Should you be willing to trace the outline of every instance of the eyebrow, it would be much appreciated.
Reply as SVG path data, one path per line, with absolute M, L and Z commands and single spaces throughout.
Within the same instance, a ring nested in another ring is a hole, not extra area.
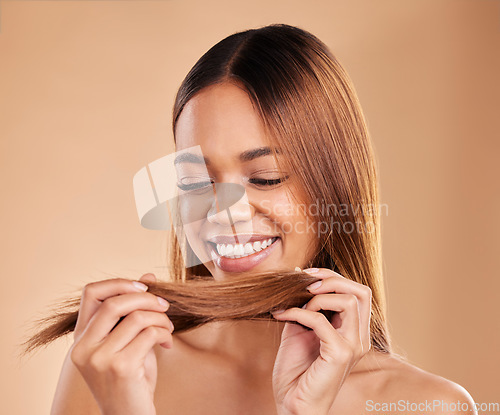
M 210 164 L 208 158 L 204 157 L 200 157 L 199 155 L 191 153 L 185 152 L 187 153 L 182 153 L 176 156 L 174 160 L 174 165 L 181 163 L 189 163 L 202 164 L 206 164 L 206 165 Z
M 177 164 L 187 162 L 187 163 L 204 164 L 209 165 L 210 161 L 207 157 L 202 157 L 196 154 L 186 152 L 178 155 L 174 160 L 174 165 Z M 242 152 L 239 156 L 240 161 L 247 162 L 263 156 L 271 155 L 272 151 L 270 147 L 262 147 L 250 150 Z M 276 153 L 280 155 L 280 150 L 275 149 Z
M 269 147 L 261 147 L 255 149 L 249 150 L 242 153 L 241 153 L 239 157 L 240 161 L 245 162 L 253 160 L 259 157 L 267 156 L 272 154 L 272 149 Z M 277 148 L 274 149 L 277 154 L 281 154 L 281 151 Z

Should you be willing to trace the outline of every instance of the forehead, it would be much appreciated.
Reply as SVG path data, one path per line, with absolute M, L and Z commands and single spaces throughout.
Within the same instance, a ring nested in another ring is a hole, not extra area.
M 243 88 L 232 83 L 222 83 L 205 88 L 187 102 L 178 119 L 175 132 L 176 136 L 176 147 L 178 151 L 193 146 L 200 145 L 204 154 L 209 152 L 220 151 L 227 153 L 239 153 L 253 148 L 269 146 L 269 141 L 266 135 L 263 123 L 248 94 Z

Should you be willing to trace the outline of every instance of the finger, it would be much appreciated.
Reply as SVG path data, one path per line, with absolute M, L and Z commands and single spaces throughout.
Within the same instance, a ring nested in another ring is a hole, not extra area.
M 367 286 L 345 278 L 331 270 L 325 269 L 321 269 L 316 273 L 314 275 L 322 279 L 310 285 L 308 289 L 312 294 L 317 294 L 333 292 L 338 293 L 355 295 L 358 299 L 359 303 L 359 310 L 361 331 L 363 334 L 363 339 L 368 336 L 368 343 L 369 341 L 369 337 L 371 313 L 371 300 L 372 296 L 371 289 Z
M 141 277 L 139 280 L 140 282 L 144 282 L 146 283 L 151 282 L 153 283 L 157 281 L 157 279 L 155 275 L 151 273 L 147 273 L 142 276 Z
M 77 325 L 79 327 L 86 327 L 90 319 L 99 307 L 103 301 L 110 297 L 122 294 L 134 293 L 147 291 L 148 287 L 146 285 L 139 282 L 125 279 L 110 279 L 105 281 L 94 282 L 86 285 L 83 290 L 82 294 Z
M 316 312 L 304 309 L 294 307 L 282 312 L 273 312 L 273 317 L 281 321 L 294 321 L 312 329 L 321 341 L 328 345 L 332 351 L 340 347 L 345 347 L 345 342 L 340 334 L 335 329 L 323 314 Z
M 93 316 L 83 334 L 82 341 L 94 344 L 103 340 L 110 332 L 118 322 L 120 318 L 129 314 L 134 311 L 138 310 L 162 312 L 166 312 L 169 306 L 168 302 L 160 297 L 154 295 L 150 293 L 135 293 L 131 294 L 125 294 L 112 297 L 105 300 Z
M 124 360 L 135 360 L 142 366 L 147 355 L 156 344 L 163 345 L 168 348 L 173 347 L 173 341 L 171 333 L 166 329 L 158 327 L 149 327 L 145 329 L 137 336 L 119 353 Z
M 104 340 L 101 347 L 101 352 L 110 354 L 118 352 L 124 348 L 147 327 L 153 326 L 163 328 L 171 332 L 174 330 L 170 320 L 165 313 L 159 312 L 137 310 L 126 316 L 111 332 Z
M 343 275 L 332 270 L 327 268 L 308 268 L 301 271 L 303 272 L 316 277 L 322 279 L 334 276 L 337 276 L 346 279 Z
M 339 334 L 343 336 L 354 348 L 362 347 L 358 301 L 356 296 L 349 294 L 317 294 L 306 304 L 304 309 L 312 311 L 327 310 L 336 311 L 341 322 L 340 326 L 335 328 Z

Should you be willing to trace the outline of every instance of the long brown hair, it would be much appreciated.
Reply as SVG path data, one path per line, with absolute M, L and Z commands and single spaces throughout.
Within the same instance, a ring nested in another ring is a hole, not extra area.
M 308 266 L 333 269 L 345 277 L 370 287 L 372 292 L 371 340 L 374 350 L 391 353 L 386 321 L 383 286 L 379 202 L 375 161 L 365 120 L 352 83 L 341 65 L 325 45 L 309 32 L 287 25 L 271 25 L 233 34 L 216 44 L 197 61 L 180 86 L 173 110 L 173 130 L 186 103 L 203 88 L 223 82 L 236 82 L 247 90 L 264 123 L 272 149 L 278 148 L 285 156 L 282 161 L 274 154 L 279 167 L 294 173 L 304 194 L 302 202 L 317 206 L 315 212 L 305 211 L 317 225 L 327 225 L 326 231 L 318 233 L 319 249 Z M 245 274 L 224 282 L 214 282 L 204 264 L 186 269 L 180 245 L 189 247 L 184 236 L 176 238 L 172 227 L 168 254 L 171 282 L 148 283 L 150 292 L 165 297 L 173 306 L 166 312 L 173 320 L 177 332 L 219 319 L 239 319 L 270 318 L 269 310 L 303 305 L 310 297 L 305 287 L 316 279 L 301 272 L 268 273 L 260 275 Z M 73 330 L 78 313 L 79 298 L 68 301 L 73 310 L 62 309 L 46 320 L 48 325 L 25 344 L 29 350 L 43 345 Z M 195 254 L 188 249 L 188 255 Z
M 242 273 L 222 282 L 203 277 L 192 277 L 188 282 L 172 281 L 144 282 L 148 287 L 148 292 L 168 300 L 169 307 L 166 313 L 174 324 L 176 334 L 213 321 L 236 320 L 252 320 L 275 321 L 271 315 L 272 311 L 302 306 L 314 296 L 305 288 L 320 279 L 301 271 L 275 271 L 262 273 Z M 75 329 L 78 316 L 78 309 L 81 298 L 76 297 L 59 304 L 56 312 L 38 322 L 38 331 L 24 343 L 24 352 L 28 353 L 57 339 Z M 334 311 L 321 311 L 330 321 L 333 317 Z
M 376 165 L 367 127 L 359 101 L 350 78 L 326 45 L 309 32 L 289 25 L 276 24 L 232 34 L 216 44 L 199 59 L 184 79 L 178 91 L 173 110 L 173 129 L 175 138 L 176 124 L 185 105 L 192 97 L 206 87 L 225 82 L 235 82 L 247 90 L 264 123 L 272 149 L 279 148 L 285 155 L 283 163 L 274 155 L 279 167 L 295 173 L 299 186 L 305 193 L 305 204 L 317 206 L 315 212 L 307 211 L 317 224 L 320 248 L 309 266 L 333 269 L 344 276 L 372 288 L 371 336 L 373 348 L 383 352 L 390 352 L 390 342 L 386 321 L 382 268 L 379 201 Z M 204 264 L 189 268 L 185 267 L 177 238 L 171 238 L 168 252 L 171 277 L 184 281 L 195 276 L 211 276 Z M 180 242 L 187 248 L 187 255 L 194 255 L 183 237 Z

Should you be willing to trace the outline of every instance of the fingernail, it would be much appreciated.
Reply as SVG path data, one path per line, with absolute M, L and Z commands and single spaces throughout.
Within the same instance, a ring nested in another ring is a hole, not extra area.
M 301 268 L 299 267 L 295 267 L 295 271 L 298 272 L 302 272 Z
M 164 298 L 157 296 L 157 299 L 160 305 L 164 307 L 167 307 L 169 305 L 167 301 Z
M 307 303 L 305 304 L 300 308 L 305 309 L 306 309 L 307 305 Z
M 280 310 L 271 311 L 272 314 L 274 315 L 283 313 L 285 311 L 284 309 L 280 309 Z
M 304 269 L 303 272 L 311 274 L 316 273 L 319 271 L 319 268 L 310 268 L 308 269 Z
M 133 281 L 132 283 L 135 288 L 140 291 L 147 291 L 148 287 L 148 286 L 142 283 L 137 281 Z
M 308 290 L 314 290 L 318 288 L 322 285 L 322 281 L 320 281 L 322 280 L 318 281 L 312 284 L 307 287 Z
M 175 328 L 171 320 L 169 320 L 169 324 L 171 328 L 171 332 L 173 332 Z

